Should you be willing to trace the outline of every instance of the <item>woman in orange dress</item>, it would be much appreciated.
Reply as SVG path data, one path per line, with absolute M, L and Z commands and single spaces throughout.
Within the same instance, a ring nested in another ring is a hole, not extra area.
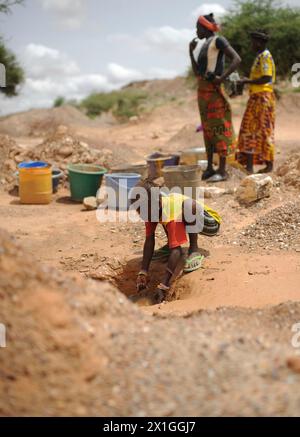
M 275 66 L 272 55 L 267 48 L 268 36 L 265 31 L 256 31 L 251 33 L 253 48 L 257 55 L 251 70 L 250 78 L 245 78 L 241 80 L 241 84 L 250 84 L 249 90 L 250 96 L 241 126 L 239 137 L 237 159 L 246 169 L 249 174 L 254 173 L 254 165 L 267 164 L 259 173 L 265 173 L 272 172 L 273 168 L 275 149 L 274 139 L 275 121 L 275 101 L 274 86 L 276 75 Z

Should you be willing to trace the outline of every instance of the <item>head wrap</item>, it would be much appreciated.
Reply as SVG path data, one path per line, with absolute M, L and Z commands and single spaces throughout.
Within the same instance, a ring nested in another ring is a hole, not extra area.
M 217 32 L 220 30 L 220 26 L 216 23 L 210 21 L 204 16 L 200 16 L 198 20 L 198 23 L 204 27 L 212 32 Z
M 267 42 L 269 40 L 269 36 L 265 31 L 259 30 L 254 31 L 250 32 L 250 36 L 255 39 L 258 39 Z

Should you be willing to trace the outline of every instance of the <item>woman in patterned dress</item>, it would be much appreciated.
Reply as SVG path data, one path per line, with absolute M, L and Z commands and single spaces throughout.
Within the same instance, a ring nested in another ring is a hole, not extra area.
M 197 35 L 200 40 L 205 39 L 204 43 L 199 54 L 196 54 L 198 42 L 196 37 L 190 44 L 190 56 L 193 70 L 198 80 L 198 101 L 208 161 L 208 166 L 203 175 L 203 179 L 209 182 L 219 182 L 227 179 L 226 166 L 226 162 L 227 156 L 231 155 L 235 150 L 236 141 L 232 121 L 232 116 L 230 104 L 226 98 L 222 84 L 239 65 L 242 60 L 225 38 L 215 33 L 220 30 L 214 19 L 213 14 L 204 16 L 200 16 L 197 22 Z M 213 167 L 213 154 L 218 153 L 220 160 L 219 168 L 215 171 Z M 225 72 L 224 65 L 226 56 L 232 61 L 229 67 Z
M 251 34 L 253 48 L 257 55 L 251 70 L 250 78 L 245 78 L 241 80 L 241 84 L 250 84 L 249 90 L 250 96 L 241 126 L 239 137 L 237 159 L 246 169 L 249 174 L 254 173 L 254 165 L 267 164 L 259 173 L 265 173 L 272 172 L 273 168 L 275 149 L 274 139 L 275 121 L 275 101 L 274 86 L 276 75 L 275 66 L 272 55 L 267 48 L 268 36 L 265 31 L 256 31 Z

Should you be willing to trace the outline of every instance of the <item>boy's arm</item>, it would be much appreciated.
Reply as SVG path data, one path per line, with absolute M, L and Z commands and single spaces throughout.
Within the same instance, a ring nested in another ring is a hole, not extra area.
M 154 253 L 155 243 L 155 234 L 151 234 L 153 235 L 146 237 L 146 239 L 144 245 L 143 256 L 142 267 L 142 271 L 148 272 L 152 258 Z
M 171 253 L 169 257 L 165 276 L 164 280 L 162 284 L 167 287 L 170 287 L 170 282 L 178 264 L 182 255 L 182 250 L 180 246 L 175 248 L 171 249 Z
M 138 275 L 137 282 L 137 291 L 141 291 L 147 287 L 148 281 L 148 273 L 151 261 L 153 256 L 155 245 L 155 234 L 150 235 L 152 236 L 147 236 L 144 245 L 143 256 L 142 265 L 142 269 Z

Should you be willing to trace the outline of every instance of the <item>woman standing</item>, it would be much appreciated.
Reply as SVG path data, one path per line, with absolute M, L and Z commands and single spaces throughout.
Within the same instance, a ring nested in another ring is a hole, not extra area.
M 200 16 L 197 22 L 197 34 L 198 38 L 206 40 L 201 49 L 199 56 L 195 58 L 194 53 L 198 43 L 196 37 L 190 44 L 190 56 L 193 70 L 198 80 L 198 100 L 203 129 L 208 162 L 208 166 L 203 175 L 203 180 L 210 182 L 219 182 L 227 179 L 226 166 L 226 158 L 234 151 L 235 145 L 235 137 L 232 122 L 232 117 L 230 104 L 225 96 L 222 84 L 231 73 L 236 70 L 242 60 L 225 38 L 215 34 L 219 31 L 219 27 L 215 22 L 213 14 L 204 16 Z M 218 153 L 220 160 L 219 168 L 216 172 L 213 167 L 213 153 Z M 229 68 L 224 72 L 225 57 L 227 56 L 231 61 Z
M 241 84 L 250 84 L 250 96 L 242 123 L 239 137 L 238 152 L 237 157 L 239 162 L 246 167 L 249 174 L 254 173 L 254 164 L 266 164 L 266 167 L 259 172 L 264 173 L 272 172 L 274 159 L 275 147 L 274 140 L 275 118 L 275 96 L 273 86 L 274 86 L 276 74 L 274 61 L 270 52 L 267 48 L 268 36 L 264 31 L 251 32 L 252 43 L 253 49 L 257 55 L 251 70 L 250 78 L 245 78 L 241 80 Z

